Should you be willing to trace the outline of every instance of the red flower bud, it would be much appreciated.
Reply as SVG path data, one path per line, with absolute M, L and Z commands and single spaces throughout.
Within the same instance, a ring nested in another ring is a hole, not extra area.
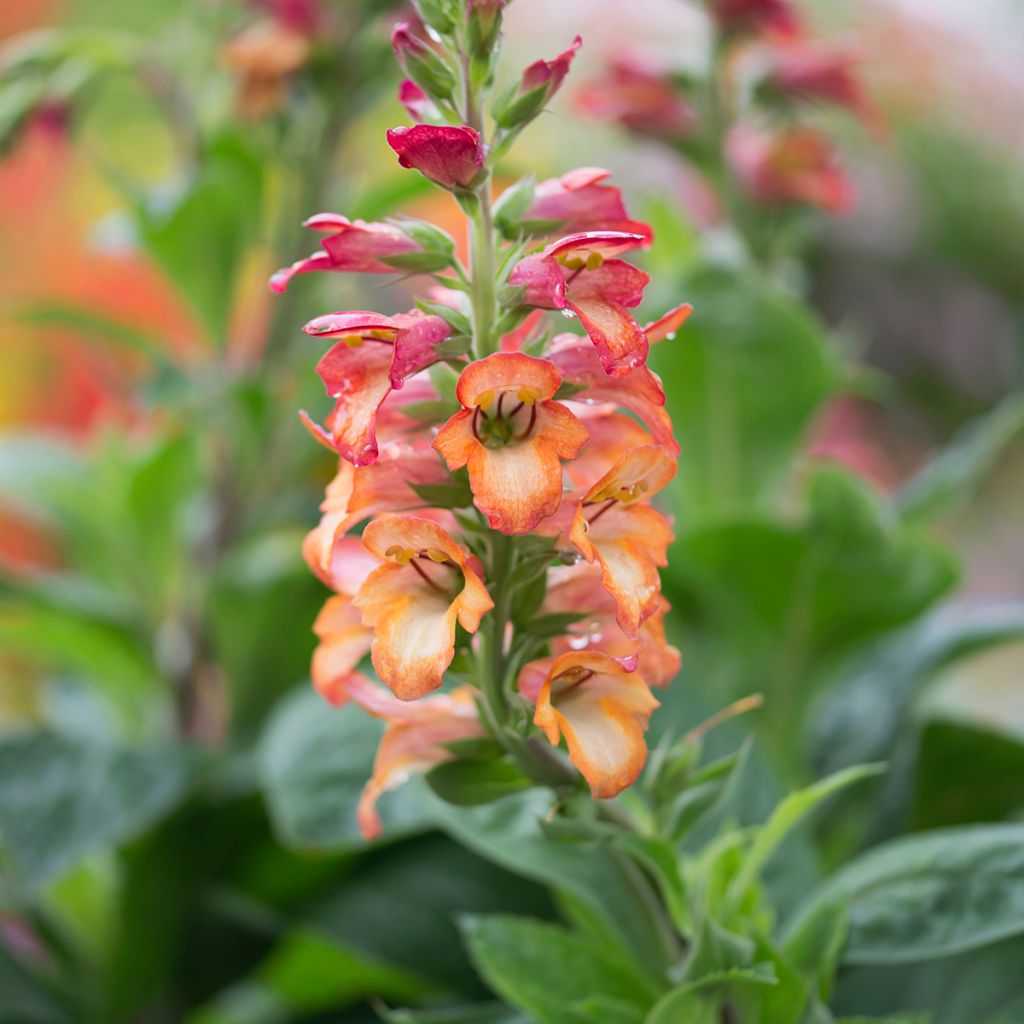
M 388 143 L 398 156 L 401 166 L 415 169 L 439 186 L 454 191 L 468 190 L 478 183 L 484 175 L 484 155 L 479 135 L 473 128 L 466 126 L 440 126 L 423 124 L 412 127 L 400 127 L 387 131 Z

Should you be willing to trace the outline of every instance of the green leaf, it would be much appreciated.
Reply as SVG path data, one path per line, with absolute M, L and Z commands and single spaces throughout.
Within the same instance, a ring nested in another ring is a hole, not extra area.
M 983 416 L 968 423 L 936 457 L 902 486 L 893 499 L 896 508 L 905 521 L 928 523 L 944 515 L 967 498 L 991 470 L 1002 452 L 1024 429 L 1024 394 L 1017 393 L 1009 396 Z
M 353 704 L 337 708 L 328 707 L 312 689 L 303 688 L 285 698 L 270 719 L 260 747 L 260 766 L 263 788 L 275 830 L 282 843 L 304 849 L 328 849 L 347 848 L 363 844 L 355 818 L 359 797 L 372 772 L 373 761 L 384 726 Z M 414 830 L 426 823 L 421 794 L 408 785 L 381 800 L 380 811 L 387 827 L 391 829 Z
M 445 836 L 433 833 L 374 850 L 371 856 L 360 859 L 341 883 L 319 895 L 306 921 L 318 931 L 377 964 L 390 966 L 434 991 L 458 992 L 463 997 L 480 998 L 486 992 L 470 963 L 455 924 L 460 915 L 517 912 L 549 917 L 554 913 L 549 897 L 543 888 L 515 876 L 464 849 Z
M 554 842 L 541 826 L 550 809 L 551 797 L 539 788 L 520 794 L 507 797 L 488 805 L 472 808 L 457 808 L 434 799 L 431 813 L 436 824 L 465 846 L 511 871 L 555 888 L 561 900 L 569 900 L 590 918 L 593 927 L 655 974 L 668 965 L 665 936 L 642 910 L 653 893 L 633 863 L 609 850 L 584 842 Z
M 817 905 L 812 913 L 807 914 L 785 936 L 780 953 L 795 970 L 814 980 L 816 991 L 821 999 L 827 1003 L 848 931 L 848 918 L 845 901 L 838 899 L 832 902 L 824 901 Z
M 678 987 L 661 999 L 645 1019 L 645 1024 L 703 1024 L 719 1024 L 721 1018 L 719 1008 L 724 998 L 735 988 L 773 986 L 779 984 L 770 964 L 757 964 L 750 968 L 732 968 L 711 974 L 691 983 Z M 725 990 L 715 994 L 710 994 L 717 989 Z
M 962 657 L 1024 636 L 1024 601 L 958 601 L 944 604 L 908 627 L 856 652 L 840 666 L 827 692 L 823 694 L 810 721 L 811 744 L 813 763 L 819 772 L 833 771 L 851 764 L 888 756 L 905 725 L 912 703 L 922 686 L 939 670 Z
M 449 803 L 461 806 L 470 806 L 487 803 L 531 787 L 531 781 L 513 764 L 506 760 L 485 761 L 457 760 L 442 764 L 432 769 L 426 776 L 427 783 L 439 797 Z
M 0 1018 L 8 1024 L 72 1024 L 81 1019 L 70 1005 L 66 998 L 50 980 L 35 972 L 15 957 L 5 942 L 0 944 Z
M 248 246 L 254 241 L 260 226 L 259 215 L 263 186 L 263 165 L 245 137 L 224 135 L 207 144 L 197 171 L 170 202 L 152 203 L 137 210 L 141 241 L 196 311 L 216 348 L 225 346 L 235 287 Z
M 848 901 L 849 910 L 849 937 L 842 956 L 845 964 L 878 964 L 911 963 L 976 949 L 1024 933 L 1024 825 L 993 825 L 958 828 L 905 837 L 870 850 L 844 867 L 820 888 L 790 931 L 801 929 L 807 916 L 818 912 L 823 902 Z
M 755 882 L 766 862 L 786 837 L 807 814 L 832 795 L 861 780 L 881 774 L 885 770 L 883 765 L 864 765 L 849 768 L 834 774 L 807 788 L 790 794 L 778 806 L 769 819 L 757 832 L 750 849 L 744 859 L 739 873 L 730 886 L 729 898 L 733 906 L 738 906 L 746 892 Z
M 487 982 L 503 999 L 527 1012 L 541 1024 L 564 1024 L 573 1008 L 596 997 L 608 997 L 633 1008 L 636 1024 L 643 1020 L 643 1011 L 655 998 L 646 984 L 602 946 L 590 939 L 557 926 L 520 917 L 491 916 L 463 918 L 463 933 L 474 962 Z
M 1021 739 L 966 722 L 940 719 L 928 721 L 923 730 L 915 766 L 914 817 L 915 831 L 978 822 L 990 822 L 1018 817 L 1024 809 L 1024 743 Z
M 0 842 L 10 858 L 14 878 L 28 888 L 36 888 L 61 874 L 90 853 L 122 843 L 139 834 L 172 809 L 183 798 L 191 777 L 189 754 L 179 749 L 122 750 L 43 733 L 16 735 L 0 743 Z
M 383 1019 L 389 1024 L 531 1024 L 530 1020 L 517 1011 L 495 1003 L 489 1003 L 449 1009 L 416 1011 L 404 1010 L 386 1011 Z
M 776 495 L 789 471 L 796 451 L 815 409 L 832 393 L 837 377 L 836 362 L 826 343 L 823 327 L 812 318 L 801 303 L 752 276 L 738 281 L 734 274 L 714 272 L 687 281 L 685 297 L 696 309 L 677 339 L 653 348 L 652 365 L 669 381 L 668 405 L 682 450 L 686 453 L 675 488 L 687 522 L 727 509 L 757 507 Z

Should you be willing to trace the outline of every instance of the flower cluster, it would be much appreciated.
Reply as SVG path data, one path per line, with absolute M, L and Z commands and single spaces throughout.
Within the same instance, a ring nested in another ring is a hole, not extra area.
M 723 199 L 734 190 L 757 206 L 778 208 L 817 207 L 837 214 L 852 202 L 852 190 L 829 136 L 806 117 L 814 104 L 829 104 L 853 111 L 870 129 L 878 129 L 881 121 L 860 80 L 852 53 L 811 39 L 791 0 L 707 0 L 711 42 L 706 81 L 658 68 L 650 61 L 626 55 L 616 58 L 601 77 L 585 85 L 578 98 L 581 109 L 592 116 L 619 123 L 636 134 L 670 143 L 707 174 L 711 188 Z M 720 181 L 721 167 L 727 168 L 731 182 Z
M 651 243 L 651 229 L 630 217 L 606 171 L 586 167 L 538 184 L 526 178 L 492 201 L 492 164 L 562 85 L 580 40 L 553 59 L 536 61 L 502 95 L 490 97 L 503 5 L 493 0 L 419 3 L 423 23 L 402 22 L 392 35 L 395 52 L 408 74 L 398 97 L 418 123 L 387 132 L 399 163 L 453 194 L 468 218 L 471 258 L 465 267 L 451 238 L 435 226 L 410 220 L 368 223 L 322 213 L 306 223 L 324 236 L 320 251 L 273 276 L 270 287 L 281 292 L 297 274 L 319 271 L 420 274 L 433 282 L 415 308 L 404 313 L 336 312 L 314 318 L 303 330 L 328 345 L 316 369 L 334 405 L 322 423 L 302 412 L 311 434 L 339 457 L 337 474 L 327 489 L 320 523 L 305 539 L 305 559 L 332 592 L 315 626 L 314 685 L 332 705 L 353 701 L 388 723 L 359 817 L 368 837 L 379 831 L 375 799 L 410 775 L 456 758 L 468 740 L 488 740 L 529 779 L 575 785 L 581 774 L 595 797 L 610 798 L 635 781 L 646 760 L 645 729 L 657 701 L 651 689 L 667 685 L 679 668 L 679 653 L 666 641 L 659 575 L 672 535 L 670 522 L 652 501 L 675 475 L 677 453 L 660 380 L 646 364 L 649 346 L 673 336 L 691 310 L 684 304 L 645 326 L 634 317 L 649 278 L 626 257 Z M 544 312 L 557 310 L 583 333 L 552 333 Z M 367 653 L 382 687 L 359 670 Z M 578 776 L 556 751 L 563 740 Z

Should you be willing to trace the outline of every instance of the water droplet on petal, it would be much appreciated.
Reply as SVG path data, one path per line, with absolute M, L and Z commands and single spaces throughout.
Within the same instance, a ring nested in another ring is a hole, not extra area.
M 576 318 L 576 313 L 572 309 L 566 308 L 561 310 L 561 314 L 567 319 L 572 320 Z

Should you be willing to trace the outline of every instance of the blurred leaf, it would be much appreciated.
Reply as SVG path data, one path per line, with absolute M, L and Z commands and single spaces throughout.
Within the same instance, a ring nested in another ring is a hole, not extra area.
M 264 791 L 273 825 L 282 843 L 305 849 L 336 849 L 363 845 L 355 816 L 360 795 L 371 774 L 374 758 L 384 725 L 352 704 L 337 708 L 330 707 L 310 688 L 301 688 L 284 699 L 269 720 L 261 745 L 260 768 Z M 422 804 L 422 792 L 409 785 L 382 799 L 380 809 L 387 828 L 407 830 L 421 828 L 426 822 L 426 811 Z
M 39 733 L 12 736 L 0 744 L 0 841 L 11 860 L 14 877 L 27 887 L 35 888 L 69 868 L 87 854 L 131 839 L 173 808 L 184 795 L 190 778 L 190 758 L 185 751 L 172 749 L 127 750 L 83 743 L 54 735 Z
M 1024 957 L 1024 940 L 1017 938 L 957 956 L 948 957 L 928 963 L 857 967 L 842 973 L 832 1007 L 841 1017 L 839 1024 L 866 1024 L 879 1021 L 897 1024 L 1008 1024 L 1024 1019 L 1024 973 L 1019 969 Z M 847 1017 L 847 1013 L 866 1016 Z
M 261 160 L 242 136 L 223 135 L 207 145 L 195 175 L 171 200 L 142 207 L 137 211 L 141 238 L 145 246 L 197 312 L 216 348 L 225 346 L 236 282 L 248 246 L 256 239 L 262 207 L 263 171 Z
M 623 963 L 610 956 L 606 949 L 583 936 L 557 926 L 519 917 L 493 915 L 486 917 L 463 917 L 463 932 L 474 962 L 490 985 L 503 999 L 527 1012 L 541 1024 L 563 1024 L 574 1017 L 573 1010 L 594 997 L 607 997 L 633 1009 L 631 1020 L 641 1024 L 644 1010 L 656 997 L 642 977 L 635 976 Z
M 968 423 L 936 457 L 902 486 L 894 498 L 895 507 L 905 521 L 917 523 L 933 521 L 967 499 L 991 470 L 999 456 L 1009 443 L 1024 430 L 1024 394 L 1012 394 L 983 416 Z
M 34 519 L 53 522 L 55 515 L 55 495 L 85 480 L 87 465 L 80 452 L 65 439 L 41 433 L 0 433 L 0 505 Z
M 16 958 L 4 942 L 0 942 L 0 1019 L 6 1024 L 77 1024 L 78 1019 L 65 997 L 50 980 L 30 969 L 27 964 Z M 28 926 L 12 922 L 11 928 L 19 928 Z
M 917 616 L 954 583 L 957 574 L 951 555 L 890 519 L 880 501 L 862 482 L 837 467 L 819 470 L 812 479 L 803 521 L 790 525 L 755 516 L 706 523 L 684 535 L 675 545 L 666 579 L 666 594 L 691 627 L 683 642 L 689 657 L 687 672 L 719 700 L 730 700 L 763 691 L 769 694 L 762 716 L 790 759 L 798 752 L 789 739 L 789 730 L 825 666 L 855 644 Z M 670 691 L 665 704 L 671 708 L 674 698 Z
M 991 822 L 1018 817 L 1024 809 L 1024 741 L 979 725 L 949 720 L 931 720 L 923 728 L 915 771 L 914 829 L 927 829 L 978 822 Z
M 515 1010 L 502 1005 L 488 1003 L 443 1010 L 427 1010 L 421 1011 L 399 1010 L 387 1012 L 384 1019 L 388 1024 L 531 1024 L 530 1020 Z
M 720 1012 L 720 1006 L 731 990 L 740 987 L 777 986 L 778 981 L 769 964 L 757 964 L 750 968 L 733 968 L 710 974 L 674 990 L 662 999 L 645 1019 L 645 1024 L 691 1024 L 718 1024 L 724 1017 Z
M 903 728 L 910 705 L 922 685 L 941 668 L 958 659 L 993 646 L 1024 637 L 1024 601 L 960 601 L 944 604 L 908 627 L 856 652 L 842 665 L 812 711 L 810 734 L 812 760 L 817 772 L 828 772 L 860 762 L 886 757 Z
M 16 319 L 34 326 L 68 328 L 87 341 L 98 340 L 144 356 L 154 365 L 164 370 L 180 374 L 168 354 L 168 340 L 135 326 L 112 318 L 102 311 L 54 301 L 29 305 L 15 312 Z
M 734 274 L 708 273 L 687 282 L 685 298 L 696 309 L 676 339 L 654 347 L 651 361 L 665 379 L 668 404 L 684 456 L 675 486 L 688 521 L 731 509 L 759 507 L 774 496 L 791 468 L 794 453 L 815 410 L 831 394 L 837 373 L 821 328 L 800 303 L 753 277 L 738 281 Z
M 822 902 L 849 901 L 849 936 L 842 955 L 844 964 L 879 964 L 912 963 L 968 951 L 1024 933 L 1024 825 L 993 825 L 958 828 L 905 837 L 873 848 L 846 865 L 819 888 L 793 927 L 799 930 L 807 914 L 816 913 Z
M 421 987 L 460 993 L 466 997 L 486 994 L 469 962 L 454 922 L 460 914 L 484 914 L 513 911 L 550 918 L 553 912 L 549 897 L 541 887 L 512 875 L 435 833 L 377 850 L 362 860 L 339 886 L 319 897 L 306 920 L 320 931 L 373 962 L 400 970 Z

